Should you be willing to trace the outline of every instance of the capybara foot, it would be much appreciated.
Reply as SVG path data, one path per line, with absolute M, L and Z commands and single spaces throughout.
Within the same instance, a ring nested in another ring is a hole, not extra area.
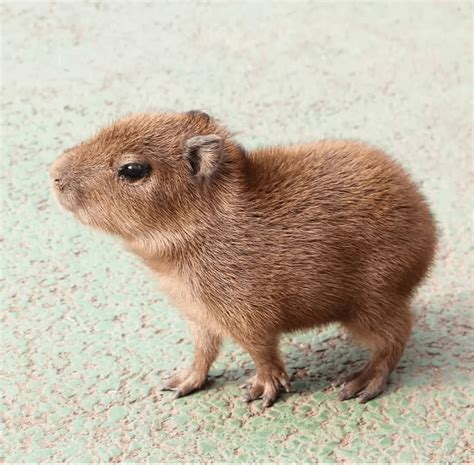
M 361 370 L 341 378 L 336 383 L 336 385 L 340 385 L 344 384 L 344 386 L 338 394 L 338 399 L 342 401 L 354 398 L 357 398 L 358 403 L 364 403 L 376 397 L 383 392 L 387 383 L 388 374 L 385 370 L 375 369 L 368 366 Z
M 207 378 L 207 374 L 191 367 L 176 374 L 167 380 L 161 390 L 165 391 L 168 390 L 175 391 L 174 400 L 192 393 L 202 388 L 206 384 Z
M 250 379 L 247 383 L 241 386 L 249 388 L 248 392 L 244 399 L 247 403 L 257 399 L 262 398 L 263 402 L 263 407 L 266 408 L 272 406 L 277 399 L 281 390 L 289 393 L 291 388 L 289 379 L 287 373 L 279 368 L 276 368 L 265 373 L 258 373 Z

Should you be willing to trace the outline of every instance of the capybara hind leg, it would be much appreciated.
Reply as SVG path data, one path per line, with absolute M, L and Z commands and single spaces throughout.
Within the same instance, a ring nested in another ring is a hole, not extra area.
M 344 400 L 355 398 L 361 403 L 367 402 L 382 393 L 386 386 L 389 375 L 396 367 L 402 355 L 411 330 L 411 318 L 406 306 L 398 306 L 396 314 L 379 313 L 381 318 L 377 321 L 357 321 L 345 324 L 346 327 L 356 340 L 372 350 L 372 356 L 368 363 L 359 371 L 343 377 L 340 381 L 344 386 L 338 395 L 339 400 Z

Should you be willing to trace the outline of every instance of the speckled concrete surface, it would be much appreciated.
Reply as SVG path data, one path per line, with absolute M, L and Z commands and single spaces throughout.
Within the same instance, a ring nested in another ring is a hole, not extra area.
M 471 7 L 470 3 L 338 3 L 152 4 L 2 4 L 3 143 L 2 196 L 3 293 L 1 318 L 2 370 L 3 459 L 7 461 L 327 461 L 472 461 L 472 398 L 472 306 L 473 302 L 472 206 Z M 412 305 L 418 320 L 412 339 L 385 395 L 365 405 L 337 401 L 330 382 L 339 374 L 362 363 L 365 353 L 352 347 L 336 327 L 285 338 L 283 346 L 295 391 L 262 414 L 260 402 L 248 406 L 240 401 L 239 384 L 254 369 L 250 358 L 230 342 L 212 372 L 215 377 L 209 389 L 174 402 L 171 393 L 154 391 L 168 373 L 186 363 L 192 349 L 184 323 L 159 292 L 147 271 L 110 239 L 89 231 L 60 211 L 50 193 L 46 168 L 59 152 L 94 132 L 98 126 L 126 112 L 153 108 L 170 109 L 205 108 L 233 127 L 240 141 L 251 146 L 331 137 L 360 138 L 381 146 L 402 162 L 422 185 L 436 213 L 442 235 L 438 264 Z

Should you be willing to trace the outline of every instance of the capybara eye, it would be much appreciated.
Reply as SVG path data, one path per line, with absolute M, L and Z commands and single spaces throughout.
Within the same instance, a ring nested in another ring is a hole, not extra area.
M 151 170 L 151 166 L 147 164 L 137 163 L 127 163 L 129 164 L 122 165 L 119 169 L 118 173 L 119 177 L 128 180 L 132 181 L 140 179 L 145 177 L 149 174 Z

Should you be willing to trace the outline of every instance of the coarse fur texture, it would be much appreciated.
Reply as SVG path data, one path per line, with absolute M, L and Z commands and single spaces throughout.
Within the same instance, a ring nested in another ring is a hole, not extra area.
M 338 397 L 342 400 L 355 397 L 362 403 L 382 393 L 389 375 L 398 364 L 411 331 L 410 300 L 432 263 L 436 246 L 436 232 L 433 218 L 422 195 L 401 166 L 379 150 L 356 141 L 323 141 L 310 144 L 245 151 L 222 125 L 202 111 L 175 114 L 142 114 L 126 117 L 99 132 L 95 137 L 65 152 L 52 166 L 51 175 L 60 203 L 84 223 L 117 236 L 153 270 L 165 291 L 191 324 L 196 354 L 190 368 L 170 378 L 165 388 L 176 390 L 178 398 L 204 386 L 209 369 L 217 356 L 223 336 L 232 338 L 251 355 L 256 365 L 256 375 L 249 381 L 248 401 L 263 397 L 265 407 L 274 403 L 281 389 L 289 391 L 291 385 L 278 349 L 280 334 L 338 322 L 373 354 L 363 369 L 340 380 L 344 386 Z M 131 163 L 148 168 L 139 179 L 123 178 L 121 168 Z

